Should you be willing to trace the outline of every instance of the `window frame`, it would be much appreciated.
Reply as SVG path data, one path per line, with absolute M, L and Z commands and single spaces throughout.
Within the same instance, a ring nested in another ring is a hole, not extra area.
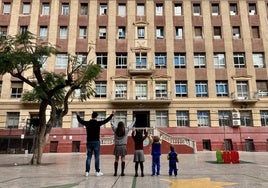
M 196 97 L 208 97 L 208 85 L 207 81 L 196 81 L 195 84 Z
M 188 90 L 187 81 L 175 81 L 175 93 L 176 97 L 187 97 L 188 95 Z

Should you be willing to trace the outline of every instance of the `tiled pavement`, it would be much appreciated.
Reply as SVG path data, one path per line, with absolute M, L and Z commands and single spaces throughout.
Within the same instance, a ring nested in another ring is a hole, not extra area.
M 178 177 L 168 176 L 168 162 L 164 153 L 161 157 L 161 176 L 151 176 L 151 156 L 146 154 L 146 160 L 144 164 L 145 168 L 145 177 L 134 177 L 134 163 L 132 162 L 133 156 L 129 154 L 126 158 L 126 165 L 125 176 L 113 177 L 113 168 L 114 156 L 110 155 L 101 155 L 101 171 L 105 174 L 100 177 L 96 177 L 95 173 L 91 171 L 89 177 L 84 176 L 85 161 L 86 157 L 85 153 L 70 153 L 66 154 L 56 153 L 45 153 L 43 156 L 43 164 L 38 166 L 27 165 L 31 158 L 31 154 L 7 154 L 0 154 L 0 188 L 37 188 L 41 187 L 46 188 L 52 188 L 56 187 L 61 188 L 128 188 L 217 188 L 225 187 L 232 188 L 268 188 L 268 152 L 239 152 L 240 158 L 240 163 L 236 164 L 216 164 L 216 152 L 208 152 L 207 151 L 194 154 L 180 154 L 179 173 Z M 94 159 L 91 165 L 94 168 Z

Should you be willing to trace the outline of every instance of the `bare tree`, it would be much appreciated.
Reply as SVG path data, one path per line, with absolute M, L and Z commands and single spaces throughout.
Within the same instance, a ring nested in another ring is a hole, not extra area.
M 40 164 L 41 162 L 43 151 L 50 134 L 52 127 L 68 113 L 68 104 L 71 100 L 72 93 L 77 89 L 80 89 L 80 100 L 84 101 L 94 94 L 94 90 L 91 83 L 97 78 L 101 71 L 101 67 L 93 63 L 92 61 L 79 63 L 77 57 L 68 54 L 68 61 L 65 73 L 59 73 L 49 72 L 42 68 L 46 58 L 56 54 L 57 53 L 56 48 L 48 43 L 38 43 L 36 36 L 27 31 L 14 36 L 1 37 L 0 42 L 0 74 L 4 75 L 7 73 L 27 84 L 33 89 L 31 90 L 23 91 L 23 101 L 29 101 L 36 102 L 39 106 L 39 124 L 37 128 L 37 137 L 35 143 L 31 164 Z M 26 71 L 32 71 L 32 77 L 24 77 Z M 51 113 L 49 119 L 46 119 L 46 112 L 50 107 Z M 88 52 L 89 54 L 91 47 Z

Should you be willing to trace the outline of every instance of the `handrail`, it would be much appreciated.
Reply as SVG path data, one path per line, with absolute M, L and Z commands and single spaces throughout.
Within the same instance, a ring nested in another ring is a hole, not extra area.
M 174 136 L 167 133 L 163 131 L 156 128 L 147 127 L 149 128 L 147 128 L 139 127 L 134 128 L 137 130 L 147 130 L 149 134 L 154 135 L 162 136 L 162 139 L 171 144 L 178 145 L 186 145 L 192 148 L 193 148 L 195 154 L 197 152 L 196 141 L 193 140 L 186 137 L 180 136 Z M 113 145 L 114 143 L 114 136 L 102 136 L 104 137 L 100 137 L 101 145 Z

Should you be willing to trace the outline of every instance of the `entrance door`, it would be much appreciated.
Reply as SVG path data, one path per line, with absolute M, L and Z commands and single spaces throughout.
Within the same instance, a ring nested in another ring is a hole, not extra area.
M 211 143 L 210 139 L 204 139 L 203 142 L 203 150 L 206 150 L 211 151 Z
M 50 152 L 55 153 L 57 153 L 58 143 L 58 141 L 51 141 L 50 144 Z
M 136 116 L 136 120 L 135 127 L 150 127 L 150 122 L 149 124 L 150 120 L 149 118 L 150 116 L 150 112 L 148 111 L 134 111 L 133 114 L 135 118 Z
M 255 149 L 254 148 L 254 144 L 253 139 L 246 139 L 245 141 L 246 147 L 246 151 L 254 151 Z
M 73 141 L 72 144 L 72 152 L 80 152 L 80 141 Z
M 228 151 L 233 150 L 232 140 L 230 139 L 226 139 L 224 140 L 225 146 L 224 150 L 225 149 L 226 150 L 230 150 Z

